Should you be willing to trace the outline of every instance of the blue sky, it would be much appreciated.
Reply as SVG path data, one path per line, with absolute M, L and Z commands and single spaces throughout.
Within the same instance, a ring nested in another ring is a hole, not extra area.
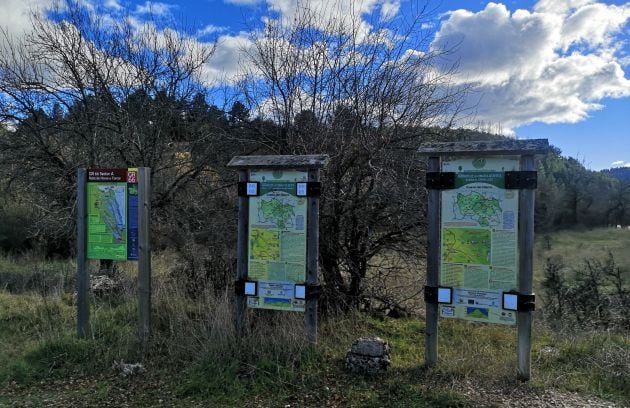
M 426 18 L 423 29 L 431 38 L 431 47 L 459 44 L 450 58 L 460 66 L 454 80 L 460 84 L 470 84 L 473 90 L 466 103 L 475 107 L 475 116 L 460 125 L 502 131 L 517 138 L 547 138 L 567 155 L 581 160 L 587 167 L 596 170 L 613 166 L 630 166 L 630 2 L 581 0 L 496 1 L 434 0 L 426 7 L 434 12 Z M 240 51 L 248 45 L 248 33 L 261 27 L 264 18 L 291 17 L 295 11 L 296 0 L 163 0 L 154 2 L 143 0 L 84 0 L 85 4 L 105 19 L 129 16 L 141 23 L 150 13 L 160 16 L 164 22 L 174 21 L 189 28 L 191 36 L 198 42 L 217 42 L 217 50 L 205 69 L 206 80 L 216 84 L 229 83 L 243 61 Z M 394 22 L 424 3 L 413 0 L 301 0 L 302 4 L 321 10 L 340 10 L 364 21 L 368 30 L 373 19 L 386 19 Z M 27 13 L 30 8 L 47 8 L 55 0 L 0 0 L 0 24 L 18 36 L 29 31 Z

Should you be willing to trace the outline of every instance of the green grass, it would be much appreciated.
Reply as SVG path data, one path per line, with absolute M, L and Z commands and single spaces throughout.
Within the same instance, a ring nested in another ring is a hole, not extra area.
M 308 406 L 405 407 L 466 407 L 479 405 L 453 386 L 463 380 L 498 386 L 515 385 L 515 328 L 445 320 L 440 321 L 440 364 L 432 369 L 423 369 L 424 343 L 424 323 L 417 319 L 378 319 L 360 315 L 342 316 L 320 322 L 318 346 L 313 350 L 305 344 L 300 315 L 285 313 L 257 313 L 249 322 L 248 336 L 237 339 L 228 327 L 211 328 L 199 320 L 189 319 L 189 332 L 180 333 L 176 314 L 192 305 L 156 303 L 155 327 L 157 332 L 148 347 L 142 348 L 135 339 L 135 309 L 132 301 L 115 305 L 94 303 L 91 339 L 79 340 L 74 335 L 74 308 L 61 299 L 31 295 L 0 293 L 0 405 L 24 400 L 38 406 L 48 400 L 73 402 L 96 407 L 103 401 L 110 401 L 115 405 L 130 401 L 139 406 L 154 406 L 159 400 L 185 405 L 236 406 L 284 406 L 295 403 Z M 618 335 L 594 334 L 568 337 L 538 326 L 534 332 L 533 359 L 533 379 L 529 386 L 573 391 L 618 401 L 630 402 L 629 375 L 630 337 Z M 388 340 L 392 347 L 392 365 L 386 374 L 375 376 L 354 376 L 344 371 L 343 358 L 353 339 L 367 335 L 377 335 Z M 112 363 L 121 359 L 129 362 L 142 361 L 149 373 L 123 380 L 111 370 Z M 229 314 L 221 322 L 230 322 Z M 199 338 L 185 340 L 193 334 Z
M 508 389 L 525 386 L 516 381 L 516 328 L 443 319 L 439 324 L 439 365 L 429 369 L 423 367 L 425 326 L 422 319 L 401 319 L 377 318 L 364 315 L 343 315 L 320 320 L 318 347 L 311 349 L 304 341 L 303 314 L 259 311 L 250 314 L 245 337 L 237 336 L 232 329 L 232 311 L 228 294 L 218 295 L 210 291 L 195 300 L 185 297 L 177 281 L 168 278 L 169 260 L 159 255 L 154 263 L 153 336 L 147 344 L 140 344 L 136 335 L 137 313 L 133 266 L 124 266 L 128 287 L 118 299 L 92 299 L 90 335 L 86 340 L 75 337 L 75 308 L 70 290 L 59 284 L 73 269 L 72 263 L 65 261 L 44 262 L 33 259 L 0 258 L 0 270 L 12 270 L 10 277 L 21 276 L 24 283 L 40 270 L 50 271 L 52 292 L 27 285 L 0 290 L 0 406 L 18 404 L 36 406 L 49 403 L 84 406 L 121 405 L 144 406 L 166 405 L 185 406 L 283 407 L 291 404 L 302 406 L 395 407 L 477 407 L 481 403 L 463 394 L 461 384 Z M 533 390 L 553 388 L 630 404 L 630 334 L 556 332 L 537 320 L 533 336 L 532 361 L 532 381 L 524 387 Z M 594 230 L 583 232 L 562 232 L 550 235 L 551 248 L 537 255 L 537 269 L 546 255 L 564 255 L 565 261 L 579 263 L 583 257 L 599 257 L 611 250 L 621 268 L 630 266 L 630 254 L 622 250 L 630 246 L 630 232 L 614 230 Z M 374 334 L 388 340 L 392 347 L 392 364 L 387 373 L 375 376 L 354 376 L 345 371 L 343 361 L 353 339 Z M 148 373 L 129 378 L 120 378 L 112 369 L 113 361 L 143 362 Z
M 627 271 L 628 283 L 630 284 L 630 241 L 630 230 L 626 229 L 606 228 L 598 228 L 590 230 L 569 230 L 536 235 L 534 271 L 537 282 L 542 278 L 544 266 L 547 258 L 560 258 L 565 265 L 570 268 L 578 268 L 586 259 L 605 259 L 610 251 L 613 256 L 617 265 Z

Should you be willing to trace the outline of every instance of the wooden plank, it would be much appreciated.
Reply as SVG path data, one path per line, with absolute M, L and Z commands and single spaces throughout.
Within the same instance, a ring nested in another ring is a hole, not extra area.
M 307 285 L 317 285 L 318 281 L 319 236 L 319 197 L 308 197 L 307 218 L 307 272 L 306 281 Z M 317 342 L 317 312 L 318 302 L 317 298 L 313 298 L 306 301 L 305 314 L 306 335 L 308 344 L 315 345 Z M 320 173 L 319 169 L 310 169 L 308 172 L 308 178 L 309 182 L 318 182 L 320 179 Z
M 77 269 L 76 287 L 77 293 L 77 333 L 78 337 L 83 338 L 87 336 L 89 324 L 89 304 L 88 299 L 89 293 L 88 289 L 89 283 L 89 273 L 86 254 L 87 212 L 86 203 L 87 205 L 86 188 L 87 176 L 86 169 L 80 168 L 77 172 L 77 241 L 76 245 Z
M 238 202 L 237 253 L 237 280 L 247 279 L 248 255 L 248 233 L 249 211 L 249 197 L 239 197 Z M 246 302 L 246 296 L 241 293 L 236 293 L 235 297 L 235 326 L 238 338 L 243 334 Z M 248 181 L 248 170 L 238 170 L 238 177 L 239 181 L 244 182 Z
M 418 150 L 418 154 L 429 156 L 477 156 L 500 155 L 525 155 L 546 154 L 549 148 L 548 139 L 534 139 L 526 140 L 506 139 L 495 141 L 470 141 L 448 142 L 437 142 L 425 143 L 420 146 Z
M 440 239 L 440 190 L 429 190 L 428 195 L 427 220 L 428 224 L 427 237 L 427 286 L 439 286 Z M 438 359 L 438 305 L 427 303 L 426 308 L 425 351 L 425 366 L 432 366 L 436 364 Z M 428 166 L 428 171 L 433 172 L 440 171 L 440 157 L 429 157 Z
M 138 214 L 139 242 L 138 277 L 139 317 L 139 335 L 142 340 L 146 340 L 150 336 L 151 330 L 151 256 L 150 233 L 150 168 L 144 167 L 138 168 Z
M 253 169 L 257 168 L 274 169 L 289 169 L 296 170 L 316 168 L 323 168 L 328 162 L 330 158 L 326 155 L 253 155 L 251 156 L 239 156 L 233 157 L 231 161 L 227 164 L 227 167 L 239 169 Z
M 519 246 L 519 274 L 518 278 L 519 284 L 519 293 L 524 294 L 529 294 L 533 293 L 533 259 L 534 237 L 534 210 L 535 190 L 531 189 L 519 190 L 519 230 L 518 234 Z M 517 338 L 518 360 L 518 378 L 522 380 L 529 380 L 531 377 L 531 334 L 532 328 L 533 312 L 517 312 Z M 526 171 L 535 170 L 534 155 L 521 156 L 521 170 Z

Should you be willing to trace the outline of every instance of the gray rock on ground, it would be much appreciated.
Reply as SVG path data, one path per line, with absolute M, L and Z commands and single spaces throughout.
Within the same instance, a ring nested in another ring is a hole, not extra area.
M 142 364 L 138 363 L 127 363 L 114 361 L 112 368 L 114 371 L 118 372 L 121 377 L 127 377 L 132 376 L 146 372 L 146 370 Z
M 350 351 L 346 354 L 345 363 L 347 369 L 356 374 L 375 374 L 386 371 L 391 362 L 390 355 L 390 346 L 386 341 L 377 337 L 365 337 L 353 341 Z

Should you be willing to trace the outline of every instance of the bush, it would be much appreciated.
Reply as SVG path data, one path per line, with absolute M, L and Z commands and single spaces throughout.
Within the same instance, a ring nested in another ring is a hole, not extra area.
M 545 315 L 551 324 L 560 325 L 582 329 L 609 329 L 619 331 L 626 331 L 630 329 L 630 289 L 627 285 L 625 276 L 628 272 L 621 269 L 615 262 L 613 255 L 610 251 L 605 259 L 586 259 L 574 271 L 575 280 L 571 283 L 566 277 L 569 272 L 560 258 L 548 258 L 545 267 L 543 285 Z
M 16 253 L 25 251 L 32 248 L 32 243 L 30 229 L 33 224 L 32 220 L 34 219 L 32 212 L 24 207 L 6 205 L 0 207 L 0 250 L 5 252 Z

